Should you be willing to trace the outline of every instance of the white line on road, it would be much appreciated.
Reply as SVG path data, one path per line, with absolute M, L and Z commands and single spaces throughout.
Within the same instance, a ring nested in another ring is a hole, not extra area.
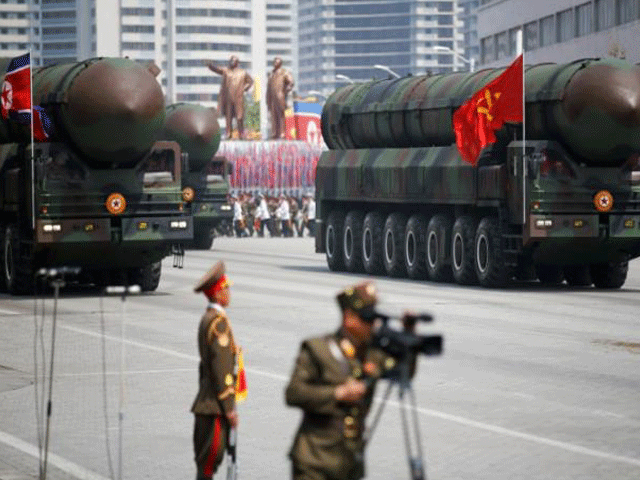
M 48 463 L 78 479 L 87 480 L 108 480 L 107 478 L 100 475 L 50 452 L 48 455 Z M 37 447 L 7 433 L 0 431 L 0 442 L 5 444 L 35 458 L 40 458 L 39 451 Z
M 640 459 L 617 455 L 539 436 L 516 431 L 501 427 L 450 414 L 420 407 L 415 410 L 423 415 L 433 417 L 490 432 L 502 435 L 521 439 L 535 443 L 589 456 L 640 467 Z M 199 361 L 198 357 L 181 353 L 168 349 L 136 341 L 124 340 L 127 344 L 181 358 L 195 361 Z M 249 368 L 245 368 L 248 373 L 264 376 L 286 382 L 289 378 L 283 375 Z M 101 337 L 102 334 L 70 326 L 64 326 L 60 328 L 95 337 Z M 121 338 L 105 335 L 106 339 L 120 342 Z M 399 407 L 399 403 L 394 401 L 388 401 L 389 404 Z
M 0 315 L 17 315 L 21 314 L 21 312 L 5 309 L 0 308 Z

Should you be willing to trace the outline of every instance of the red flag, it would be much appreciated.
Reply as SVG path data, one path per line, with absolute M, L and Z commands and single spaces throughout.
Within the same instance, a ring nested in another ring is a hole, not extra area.
M 235 399 L 237 403 L 239 403 L 245 400 L 247 396 L 248 392 L 246 373 L 244 365 L 243 354 L 241 347 L 237 354 L 237 374 L 235 390 Z
M 502 74 L 473 95 L 470 99 L 457 109 L 453 116 L 453 126 L 455 131 L 457 147 L 463 159 L 474 166 L 482 149 L 489 144 L 497 140 L 493 131 L 499 130 L 506 122 L 521 123 L 523 119 L 523 58 L 521 54 Z

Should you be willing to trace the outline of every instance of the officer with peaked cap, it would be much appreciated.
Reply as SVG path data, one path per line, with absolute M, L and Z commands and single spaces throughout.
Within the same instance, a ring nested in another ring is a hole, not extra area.
M 211 479 L 222 461 L 229 433 L 229 428 L 237 426 L 238 418 L 235 406 L 235 378 L 234 369 L 237 350 L 230 323 L 224 308 L 230 304 L 229 290 L 230 282 L 225 273 L 225 264 L 220 260 L 209 270 L 195 286 L 194 291 L 204 293 L 209 303 L 200 323 L 198 333 L 198 344 L 201 361 L 199 367 L 199 389 L 191 410 L 195 415 L 194 433 L 193 437 L 197 470 L 197 480 Z
M 395 367 L 395 360 L 371 345 L 375 320 L 381 316 L 376 312 L 377 294 L 375 285 L 371 282 L 364 282 L 347 288 L 336 296 L 342 312 L 341 325 L 337 332 L 303 341 L 285 396 L 288 405 L 302 408 L 304 415 L 289 454 L 293 464 L 292 479 L 297 480 L 355 480 L 364 477 L 364 450 L 363 433 L 365 419 L 369 411 L 377 381 L 384 371 Z

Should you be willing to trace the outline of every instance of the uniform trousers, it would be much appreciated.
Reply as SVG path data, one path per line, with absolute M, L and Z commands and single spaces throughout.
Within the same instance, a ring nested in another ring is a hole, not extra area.
M 211 479 L 224 458 L 224 454 L 227 443 L 229 426 L 225 417 L 220 415 L 200 415 L 196 414 L 193 438 L 197 471 L 197 480 L 206 480 Z

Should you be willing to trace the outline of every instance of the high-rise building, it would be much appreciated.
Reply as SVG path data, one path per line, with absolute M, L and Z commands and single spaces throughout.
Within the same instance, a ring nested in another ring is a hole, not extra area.
M 426 1 L 422 0 L 298 0 L 298 67 L 299 92 L 319 91 L 326 94 L 347 81 L 363 81 L 388 75 L 388 68 L 399 75 L 447 72 L 465 68 L 462 57 L 462 40 L 461 25 L 458 20 L 458 0 Z M 436 51 L 435 46 L 445 47 Z M 376 64 L 386 68 L 375 68 Z
M 479 64 L 480 54 L 479 42 L 477 32 L 477 10 L 480 0 L 458 0 L 459 6 L 459 19 L 461 24 L 462 42 L 462 54 L 469 62 L 473 61 L 474 66 Z
M 634 63 L 640 62 L 640 51 L 637 46 L 640 23 L 640 6 L 638 0 L 546 0 L 542 2 L 533 2 L 529 0 L 481 0 L 477 12 L 482 64 L 490 67 L 506 65 L 515 55 L 518 32 L 523 31 L 523 43 L 527 63 L 532 64 L 546 62 L 569 62 L 576 59 L 612 56 L 625 57 Z
M 238 56 L 241 67 L 247 70 L 263 86 L 275 56 L 282 57 L 284 66 L 296 75 L 295 44 L 295 13 L 293 0 L 88 0 L 9 0 L 0 4 L 0 56 L 7 56 L 22 53 L 31 45 L 35 65 L 76 61 L 98 56 L 126 56 L 140 62 L 153 62 L 161 68 L 159 79 L 165 90 L 168 102 L 195 102 L 212 107 L 217 101 L 221 78 L 207 68 L 208 61 L 225 66 L 232 54 Z M 1 27 L 5 10 L 12 26 L 11 30 L 4 32 Z M 8 35 L 6 45 L 2 43 L 4 33 Z

